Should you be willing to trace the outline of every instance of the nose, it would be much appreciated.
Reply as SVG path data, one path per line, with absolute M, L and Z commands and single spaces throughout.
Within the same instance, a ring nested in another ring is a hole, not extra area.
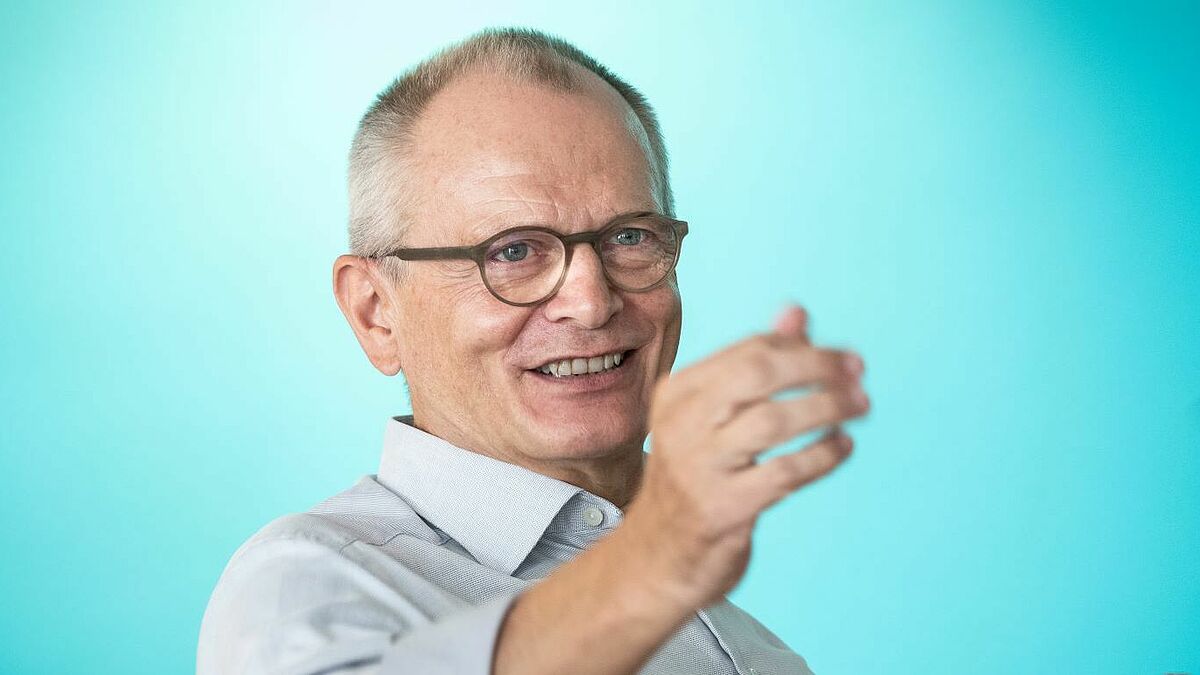
M 557 293 L 546 302 L 545 309 L 548 318 L 553 321 L 569 319 L 586 328 L 598 328 L 606 324 L 611 317 L 622 309 L 623 301 L 618 291 L 610 286 L 604 273 L 602 262 L 591 245 L 584 243 L 577 243 L 567 270 L 566 277 Z

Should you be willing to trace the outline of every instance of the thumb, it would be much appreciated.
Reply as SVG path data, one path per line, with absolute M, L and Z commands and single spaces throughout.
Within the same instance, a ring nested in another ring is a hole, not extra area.
M 777 317 L 774 323 L 773 330 L 778 333 L 785 335 L 801 336 L 807 334 L 808 326 L 808 313 L 804 308 L 797 304 L 789 304 Z

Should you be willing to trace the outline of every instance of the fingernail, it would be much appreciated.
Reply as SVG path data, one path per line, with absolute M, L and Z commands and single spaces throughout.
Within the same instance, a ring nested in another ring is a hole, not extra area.
M 849 353 L 844 356 L 845 367 L 852 374 L 857 375 L 862 373 L 864 364 L 861 358 L 857 354 Z

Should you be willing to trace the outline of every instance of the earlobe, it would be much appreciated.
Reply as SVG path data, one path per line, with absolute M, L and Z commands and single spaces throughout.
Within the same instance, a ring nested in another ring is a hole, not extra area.
M 394 295 L 370 260 L 357 256 L 346 254 L 338 257 L 333 264 L 333 290 L 336 302 L 347 320 L 368 359 L 381 372 L 390 376 L 397 374 L 401 369 L 399 334 L 395 329 L 400 313 Z

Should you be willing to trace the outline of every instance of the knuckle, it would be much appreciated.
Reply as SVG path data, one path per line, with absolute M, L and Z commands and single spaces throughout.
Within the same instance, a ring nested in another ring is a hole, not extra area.
M 805 483 L 808 476 L 807 463 L 800 452 L 779 457 L 778 467 L 775 473 L 776 477 L 775 492 L 780 495 L 785 495 Z
M 788 419 L 785 413 L 777 407 L 769 404 L 757 406 L 747 413 L 755 442 L 766 442 L 781 437 L 786 433 L 788 426 Z
M 846 359 L 849 352 L 839 349 L 827 349 L 822 355 L 822 368 L 829 377 L 837 379 L 842 379 L 849 376 L 850 372 L 847 368 Z
M 852 446 L 851 438 L 841 430 L 838 434 L 827 437 L 823 440 L 822 445 L 820 474 L 823 475 L 831 471 L 844 460 L 849 453 Z
M 819 479 L 837 467 L 849 455 L 849 447 L 841 445 L 835 437 L 828 437 L 812 444 L 803 450 L 780 456 L 771 460 L 772 469 L 770 473 L 767 488 L 770 503 L 774 503 L 800 488 Z
M 854 439 L 843 431 L 841 433 L 842 440 L 837 443 L 837 452 L 839 453 L 840 457 L 839 461 L 852 453 L 854 445 Z
M 739 379 L 745 387 L 756 390 L 764 388 L 770 383 L 773 373 L 773 367 L 769 357 L 765 352 L 757 351 L 747 354 L 739 371 Z
M 829 368 L 830 360 L 825 349 L 810 346 L 803 351 L 796 364 L 797 376 L 808 381 L 827 381 L 832 377 Z
M 816 413 L 819 422 L 826 422 L 838 419 L 842 413 L 842 407 L 836 396 L 832 392 L 826 391 L 817 395 Z
M 846 362 L 848 351 L 844 350 L 822 350 L 821 354 L 817 357 L 820 364 L 816 367 L 821 369 L 821 376 L 826 380 L 832 382 L 844 382 L 855 376 Z

